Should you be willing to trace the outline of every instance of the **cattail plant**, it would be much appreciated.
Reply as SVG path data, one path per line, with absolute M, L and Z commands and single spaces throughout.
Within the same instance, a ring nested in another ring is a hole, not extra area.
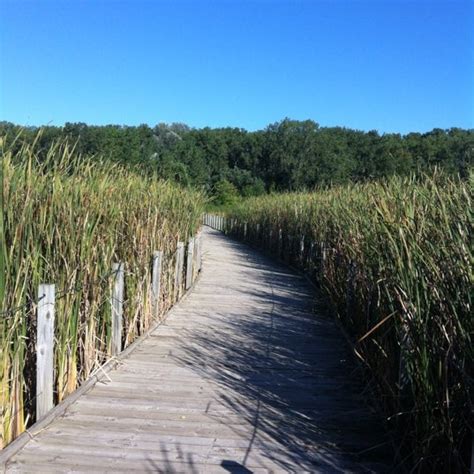
M 198 230 L 205 197 L 199 192 L 181 188 L 100 160 L 79 156 L 68 142 L 58 142 L 39 155 L 37 144 L 21 144 L 21 137 L 11 145 L 1 145 L 2 161 L 2 207 L 0 261 L 3 270 L 0 282 L 0 296 L 2 303 L 2 318 L 0 322 L 0 442 L 3 446 L 20 434 L 35 417 L 34 391 L 36 314 L 35 309 L 37 288 L 40 283 L 55 283 L 57 290 L 55 332 L 55 401 L 59 402 L 71 392 L 110 356 L 111 326 L 110 315 L 111 271 L 113 262 L 125 262 L 126 290 L 124 309 L 124 347 L 145 331 L 157 316 L 151 313 L 150 275 L 153 250 L 162 250 L 168 263 L 173 260 L 178 241 L 184 241 Z M 161 301 L 160 308 L 163 313 L 172 303 L 168 274 L 172 265 L 163 266 Z
M 355 350 L 377 384 L 380 404 L 391 424 L 399 432 L 400 461 L 421 472 L 463 472 L 469 463 L 472 425 L 473 335 L 472 300 L 473 272 L 471 199 L 473 176 L 468 180 L 454 179 L 437 172 L 428 176 L 390 179 L 384 182 L 337 187 L 312 193 L 272 195 L 245 200 L 227 215 L 241 223 L 234 234 L 243 238 L 243 223 L 247 222 L 250 239 L 258 224 L 265 235 L 282 236 L 282 246 L 276 241 L 269 247 L 292 264 L 307 272 L 324 291 L 335 312 L 353 339 Z M 312 253 L 302 259 L 294 244 L 302 239 Z

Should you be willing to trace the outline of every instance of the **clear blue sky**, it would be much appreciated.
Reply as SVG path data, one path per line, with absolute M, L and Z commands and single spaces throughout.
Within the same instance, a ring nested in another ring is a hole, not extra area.
M 196 127 L 238 126 L 253 130 L 284 118 L 313 119 L 323 126 L 341 125 L 364 130 L 376 129 L 382 132 L 426 131 L 435 127 L 446 128 L 454 126 L 474 129 L 474 9 L 472 0 L 418 0 L 249 1 L 243 0 L 200 1 L 82 0 L 0 0 L 1 61 L 0 98 L 0 119 L 26 125 L 54 124 L 81 121 L 91 124 L 126 124 L 183 122 Z

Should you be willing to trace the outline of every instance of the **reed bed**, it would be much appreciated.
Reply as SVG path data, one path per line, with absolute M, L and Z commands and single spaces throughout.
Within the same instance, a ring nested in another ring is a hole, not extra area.
M 70 393 L 110 356 L 110 304 L 111 270 L 113 262 L 125 262 L 126 278 L 126 293 L 124 307 L 124 346 L 128 345 L 166 311 L 172 303 L 174 256 L 178 241 L 185 241 L 197 231 L 204 204 L 204 196 L 197 192 L 180 188 L 117 166 L 79 156 L 67 142 L 56 143 L 48 150 L 39 152 L 37 144 L 27 145 L 18 137 L 7 145 L 4 136 L 0 141 L 3 179 L 2 226 L 0 298 L 2 303 L 0 325 L 0 447 L 5 445 L 21 433 L 35 417 L 35 309 L 38 283 L 55 283 L 57 290 L 55 333 L 55 402 L 60 401 Z M 164 253 L 160 314 L 152 314 L 150 288 L 152 252 L 161 249 Z
M 462 181 L 436 173 L 420 178 L 394 178 L 382 183 L 360 184 L 311 193 L 273 195 L 245 200 L 227 214 L 227 230 L 237 236 L 262 247 L 307 272 L 326 294 L 338 317 L 352 338 L 356 352 L 367 367 L 378 394 L 378 400 L 389 422 L 398 434 L 398 462 L 412 472 L 467 472 L 470 457 L 472 421 L 473 334 L 472 295 L 473 274 L 471 198 L 473 179 Z

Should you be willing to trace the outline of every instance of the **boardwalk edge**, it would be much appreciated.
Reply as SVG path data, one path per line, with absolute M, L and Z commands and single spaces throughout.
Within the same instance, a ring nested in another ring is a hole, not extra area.
M 57 418 L 65 414 L 69 407 L 83 395 L 90 391 L 97 383 L 107 379 L 110 372 L 120 365 L 121 361 L 125 359 L 132 354 L 135 349 L 145 340 L 172 315 L 194 290 L 201 277 L 202 271 L 202 267 L 192 285 L 182 296 L 177 303 L 166 312 L 161 320 L 157 321 L 149 328 L 147 332 L 138 338 L 119 354 L 110 359 L 97 369 L 84 383 L 52 409 L 42 418 L 32 425 L 13 441 L 0 451 L 0 473 L 6 473 L 7 465 L 10 459 L 22 449 L 30 440 L 34 439 L 36 435 L 40 433 Z

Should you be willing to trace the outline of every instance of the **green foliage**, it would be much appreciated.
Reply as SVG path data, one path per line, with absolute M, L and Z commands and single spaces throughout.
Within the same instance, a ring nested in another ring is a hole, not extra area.
M 400 178 L 394 177 L 381 182 L 340 187 L 314 193 L 281 194 L 244 200 L 226 214 L 239 223 L 234 226 L 234 234 L 243 238 L 245 222 L 247 231 L 246 238 L 303 269 L 323 288 L 342 322 L 353 337 L 356 350 L 370 371 L 371 379 L 377 383 L 381 404 L 389 420 L 400 433 L 399 442 L 410 472 L 467 472 L 470 455 L 474 353 L 472 341 L 474 322 L 472 315 L 473 259 L 472 186 L 474 180 L 461 180 L 438 172 L 428 176 Z M 301 238 L 304 244 L 301 254 Z
M 23 142 L 8 143 L 0 136 L 4 180 L 2 188 L 4 199 L 2 257 L 6 256 L 4 279 L 5 288 L 2 311 L 10 312 L 0 320 L 0 447 L 20 434 L 34 414 L 34 381 L 34 305 L 37 300 L 36 292 L 39 283 L 54 283 L 57 287 L 55 330 L 55 398 L 59 401 L 92 373 L 110 354 L 110 274 L 112 262 L 125 262 L 127 299 L 124 309 L 124 337 L 126 345 L 145 332 L 158 314 L 152 314 L 150 307 L 150 264 L 153 250 L 162 250 L 165 256 L 162 281 L 161 312 L 172 304 L 171 298 L 174 267 L 173 257 L 179 240 L 184 241 L 197 230 L 204 207 L 204 195 L 200 192 L 142 175 L 131 169 L 106 161 L 79 155 L 76 150 L 64 142 L 54 143 L 47 149 L 43 148 L 42 135 L 38 135 L 33 145 Z
M 467 176 L 467 170 L 473 165 L 474 151 L 474 131 L 455 128 L 447 130 L 436 129 L 425 134 L 413 133 L 403 136 L 396 134 L 380 134 L 375 131 L 365 132 L 338 127 L 325 128 L 310 120 L 300 121 L 285 119 L 253 133 L 238 128 L 194 129 L 182 124 L 159 124 L 151 128 L 146 125 L 132 127 L 112 125 L 102 126 L 90 126 L 83 123 L 68 123 L 63 127 L 44 127 L 41 136 L 37 137 L 37 128 L 23 129 L 23 140 L 31 143 L 36 139 L 39 159 L 43 159 L 52 142 L 65 137 L 75 144 L 78 154 L 94 155 L 138 169 L 142 172 L 187 185 L 203 188 L 210 196 L 219 181 L 226 180 L 233 184 L 241 196 L 257 195 L 270 191 L 310 190 L 324 186 L 375 180 L 394 175 L 406 176 L 438 167 L 453 175 Z M 0 133 L 8 133 L 8 140 L 13 141 L 20 127 L 7 122 L 0 122 Z
M 238 197 L 238 193 L 236 187 L 227 180 L 223 179 L 216 183 L 213 193 L 212 202 L 215 206 L 227 206 L 231 205 L 235 203 Z

